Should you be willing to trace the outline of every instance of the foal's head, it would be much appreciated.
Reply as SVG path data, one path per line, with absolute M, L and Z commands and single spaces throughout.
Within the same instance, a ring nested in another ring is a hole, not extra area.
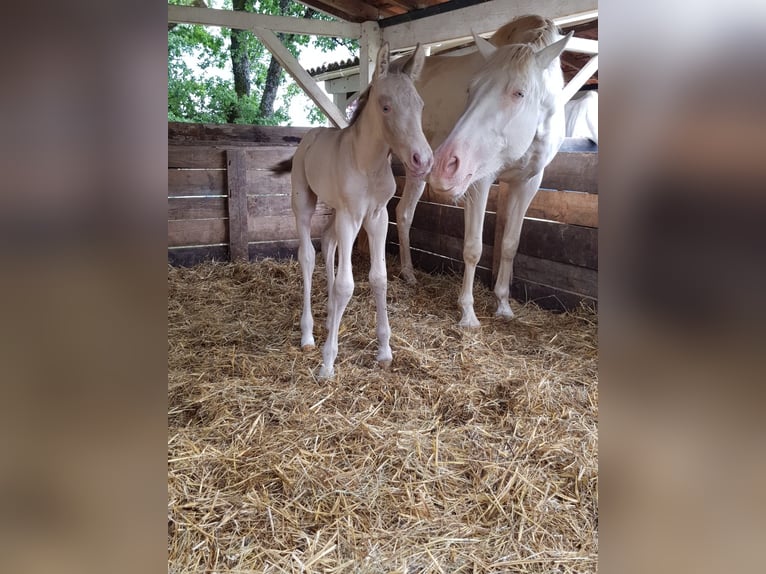
M 431 149 L 423 133 L 421 119 L 424 104 L 413 83 L 417 78 L 422 68 L 425 56 L 425 50 L 419 45 L 398 72 L 391 69 L 389 47 L 387 42 L 379 49 L 373 81 L 367 91 L 360 99 L 359 106 L 351 122 L 353 124 L 366 108 L 369 115 L 375 118 L 374 125 L 393 152 L 403 163 L 408 173 L 416 177 L 422 177 L 430 171 L 433 157 Z

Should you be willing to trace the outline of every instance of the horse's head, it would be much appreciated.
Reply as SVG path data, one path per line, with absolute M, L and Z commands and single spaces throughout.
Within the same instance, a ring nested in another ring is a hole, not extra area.
M 466 108 L 447 137 L 434 153 L 434 164 L 428 180 L 433 188 L 455 198 L 462 196 L 470 183 L 497 173 L 522 156 L 530 146 L 543 115 L 551 112 L 556 101 L 555 96 L 546 89 L 545 71 L 563 50 L 569 36 L 537 51 L 522 43 L 496 47 L 475 35 L 477 47 L 485 62 L 470 82 Z
M 404 164 L 408 173 L 417 178 L 422 178 L 430 171 L 433 161 L 432 151 L 422 131 L 422 118 L 423 102 L 413 83 L 422 69 L 425 56 L 425 49 L 419 43 L 415 51 L 397 72 L 390 70 L 390 54 L 387 42 L 378 52 L 374 78 L 371 84 L 366 106 L 374 106 L 383 137 L 394 153 Z

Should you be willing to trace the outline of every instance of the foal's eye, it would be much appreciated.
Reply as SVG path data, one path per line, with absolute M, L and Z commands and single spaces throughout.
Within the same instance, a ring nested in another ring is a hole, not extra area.
M 521 99 L 525 97 L 525 93 L 523 91 L 519 90 L 515 90 L 514 92 L 513 90 L 513 96 L 518 99 Z
M 382 106 L 382 109 L 383 113 L 388 113 L 391 111 L 391 107 L 387 104 L 386 104 Z

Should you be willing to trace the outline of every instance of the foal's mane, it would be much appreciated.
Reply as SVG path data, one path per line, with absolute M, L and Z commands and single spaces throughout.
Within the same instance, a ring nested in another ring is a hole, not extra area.
M 348 126 L 352 125 L 357 121 L 365 107 L 369 99 L 369 94 L 371 85 L 367 85 L 369 86 L 358 96 L 357 100 L 357 104 L 352 116 L 349 121 Z

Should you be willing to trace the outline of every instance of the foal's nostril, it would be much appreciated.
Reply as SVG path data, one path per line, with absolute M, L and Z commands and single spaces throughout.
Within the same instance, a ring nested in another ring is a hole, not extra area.
M 421 163 L 421 158 L 419 154 L 420 153 L 415 152 L 412 157 L 412 159 L 414 166 L 419 167 L 420 167 Z

